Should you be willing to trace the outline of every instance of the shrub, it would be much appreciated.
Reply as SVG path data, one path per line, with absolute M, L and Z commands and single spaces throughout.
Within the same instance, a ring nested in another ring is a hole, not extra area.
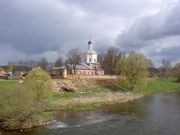
M 124 75 L 125 79 L 123 79 L 123 85 L 131 90 L 135 90 L 134 89 L 136 86 L 137 85 L 143 81 L 144 81 L 147 76 L 147 62 L 145 58 L 142 54 L 134 53 L 130 53 L 128 57 L 124 57 L 120 59 L 117 63 L 117 64 L 116 68 L 118 73 L 120 73 L 123 77 Z
M 174 76 L 177 80 L 177 82 L 180 82 L 180 63 L 177 63 L 174 68 L 173 71 Z
M 28 74 L 24 81 L 25 88 L 26 86 L 28 90 L 32 92 L 31 93 L 34 98 L 36 102 L 44 101 L 48 98 L 51 96 L 49 96 L 52 88 L 52 82 L 51 78 L 48 73 L 47 73 L 40 68 L 35 68 L 31 70 Z
M 18 84 L 11 88 L 1 90 L 0 101 L 0 116 L 3 120 L 3 128 L 8 130 L 26 128 L 32 127 L 33 125 L 34 118 L 38 115 L 45 109 L 46 101 L 48 101 L 52 87 L 52 84 L 50 76 L 45 72 L 39 68 L 33 68 L 28 74 L 26 78 L 22 84 Z

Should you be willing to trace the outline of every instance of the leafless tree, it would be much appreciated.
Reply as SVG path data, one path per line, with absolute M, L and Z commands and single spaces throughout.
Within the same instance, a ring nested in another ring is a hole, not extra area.
M 164 59 L 163 58 L 162 63 L 164 71 L 164 75 L 162 75 L 166 78 L 170 77 L 171 75 L 172 70 L 172 66 L 170 60 Z
M 116 66 L 117 62 L 122 56 L 122 55 L 119 50 L 119 49 L 114 47 L 110 47 L 107 51 L 106 55 L 105 53 L 104 62 L 104 66 L 105 74 L 112 74 L 110 75 L 116 74 Z
M 153 61 L 151 59 L 147 59 L 148 64 L 148 68 L 154 68 L 155 67 Z
M 155 67 L 155 66 L 152 60 L 150 58 L 146 60 L 147 62 L 148 76 L 151 77 L 157 77 L 159 69 Z
M 97 57 L 97 61 L 101 64 L 101 68 L 103 68 L 104 70 L 105 64 L 105 58 L 106 54 L 104 53 L 99 53 Z
M 10 72 L 14 72 L 14 67 L 16 64 L 16 62 L 10 61 L 8 63 L 8 71 Z
M 54 64 L 55 67 L 59 67 L 64 65 L 64 62 L 63 57 L 59 56 L 61 57 L 57 58 Z
M 72 48 L 74 49 L 70 49 L 67 55 L 67 57 L 66 64 L 70 64 L 74 65 L 79 64 L 82 62 L 81 53 L 79 49 L 77 48 Z
M 46 58 L 42 58 L 39 62 L 38 66 L 42 67 L 41 68 L 41 69 L 46 70 L 48 69 L 48 62 Z

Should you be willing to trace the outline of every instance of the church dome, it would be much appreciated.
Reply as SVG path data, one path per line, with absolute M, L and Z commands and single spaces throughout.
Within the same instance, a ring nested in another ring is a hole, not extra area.
M 88 44 L 92 44 L 92 40 L 91 42 L 89 39 Z

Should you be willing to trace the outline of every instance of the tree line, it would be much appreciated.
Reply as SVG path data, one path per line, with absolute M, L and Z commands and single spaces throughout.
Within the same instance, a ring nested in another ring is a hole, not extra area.
M 78 48 L 72 48 L 74 49 L 70 49 L 67 54 L 66 57 L 60 56 L 53 62 L 50 62 L 46 59 L 48 58 L 42 58 L 39 60 L 28 60 L 12 61 L 8 62 L 8 71 L 13 71 L 14 68 L 21 70 L 23 66 L 24 67 L 40 67 L 44 70 L 48 70 L 52 68 L 53 67 L 59 67 L 68 64 L 76 65 L 77 64 L 81 64 L 83 61 L 83 57 L 85 57 L 85 54 L 81 52 Z M 98 61 L 101 65 L 101 67 L 105 70 L 105 74 L 115 74 L 115 70 L 116 64 L 119 58 L 121 58 L 123 55 L 124 54 L 120 52 L 118 48 L 111 47 L 104 53 L 100 53 L 98 56 Z
M 79 64 L 83 62 L 83 57 L 85 57 L 85 54 L 81 52 L 78 48 L 72 48 L 74 49 L 70 49 L 67 54 L 66 57 L 60 56 L 53 62 L 49 62 L 46 58 L 42 58 L 39 60 L 27 60 L 15 62 L 9 62 L 8 65 L 8 71 L 13 71 L 13 69 L 18 70 L 22 70 L 22 69 L 26 70 L 30 69 L 27 67 L 42 67 L 40 68 L 47 71 L 49 70 L 53 67 L 58 67 L 63 66 L 67 64 L 71 64 L 74 65 Z M 105 74 L 108 75 L 115 75 L 120 74 L 120 71 L 117 71 L 117 67 L 118 61 L 119 60 L 125 57 L 125 53 L 121 52 L 118 48 L 113 47 L 109 47 L 106 52 L 98 54 L 98 61 L 101 65 L 101 68 L 104 69 Z M 156 67 L 151 59 L 145 58 L 147 62 L 147 66 L 148 74 L 149 77 L 157 77 L 166 78 L 174 77 L 178 78 L 178 81 L 180 81 L 179 74 L 180 63 L 178 63 L 173 67 L 170 60 L 166 59 L 163 59 L 160 67 Z M 132 51 L 130 54 L 133 53 Z

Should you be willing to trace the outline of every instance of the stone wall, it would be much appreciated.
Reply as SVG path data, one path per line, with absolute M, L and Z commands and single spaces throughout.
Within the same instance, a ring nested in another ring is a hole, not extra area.
M 115 75 L 101 75 L 103 76 L 97 75 L 90 75 L 92 76 L 88 75 L 79 75 L 81 76 L 75 75 L 66 75 L 68 76 L 64 79 L 116 79 L 119 77 Z
M 95 76 L 79 76 L 79 78 L 83 78 L 81 79 L 86 78 L 100 79 L 117 79 L 119 77 L 115 75 L 101 75 L 103 76 L 97 75 L 93 75 Z

